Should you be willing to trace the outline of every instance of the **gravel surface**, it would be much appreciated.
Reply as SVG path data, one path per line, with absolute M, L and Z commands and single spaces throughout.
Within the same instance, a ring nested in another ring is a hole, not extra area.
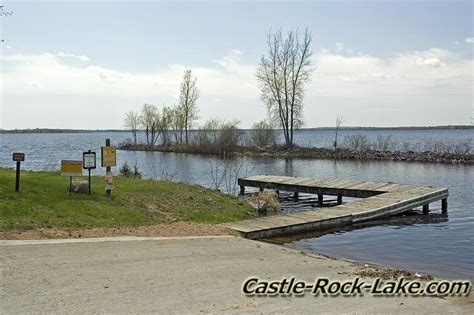
M 0 313 L 60 312 L 65 313 L 140 313 L 145 312 L 164 313 L 340 313 L 457 313 L 470 313 L 474 302 L 472 296 L 465 298 L 391 297 L 325 297 L 308 294 L 304 296 L 248 297 L 242 294 L 241 288 L 244 281 L 252 276 L 275 280 L 293 276 L 312 283 L 318 277 L 327 277 L 332 280 L 350 280 L 360 268 L 360 264 L 313 255 L 275 245 L 230 236 L 224 237 L 134 239 L 130 236 L 114 240 L 108 239 L 34 241 L 36 242 L 8 241 L 0 242 Z

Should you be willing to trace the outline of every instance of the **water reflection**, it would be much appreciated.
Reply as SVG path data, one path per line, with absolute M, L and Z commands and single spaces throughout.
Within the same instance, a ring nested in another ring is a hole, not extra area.
M 293 165 L 293 159 L 289 158 L 285 158 L 284 161 L 284 174 L 285 176 L 289 176 L 293 177 L 294 172 Z
M 402 229 L 411 226 L 427 224 L 437 224 L 438 227 L 443 227 L 443 223 L 449 222 L 449 218 L 447 214 L 435 213 L 423 214 L 418 211 L 411 211 L 403 214 L 369 221 L 348 226 L 332 228 L 323 230 L 307 231 L 307 232 L 270 238 L 264 240 L 269 242 L 290 245 L 294 247 L 298 247 L 296 242 L 307 239 L 317 238 L 328 234 L 339 235 L 356 230 L 366 229 L 377 226 L 386 226 L 393 229 Z

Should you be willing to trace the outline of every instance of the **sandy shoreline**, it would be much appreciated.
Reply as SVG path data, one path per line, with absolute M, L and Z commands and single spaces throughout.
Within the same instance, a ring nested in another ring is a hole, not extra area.
M 48 228 L 20 231 L 6 231 L 0 232 L 0 240 L 20 240 L 43 239 L 59 239 L 82 238 L 111 237 L 122 236 L 128 236 L 151 237 L 157 236 L 166 237 L 193 236 L 205 236 L 238 235 L 238 233 L 230 229 L 220 225 L 188 222 L 175 222 L 175 223 L 133 227 L 102 228 L 84 229 L 68 229 Z

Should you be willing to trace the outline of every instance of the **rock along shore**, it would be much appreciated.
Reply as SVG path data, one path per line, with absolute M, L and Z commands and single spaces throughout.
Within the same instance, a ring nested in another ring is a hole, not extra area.
M 323 159 L 356 160 L 385 160 L 415 162 L 432 163 L 465 164 L 470 165 L 474 164 L 474 154 L 461 154 L 444 152 L 422 151 L 409 151 L 405 152 L 399 151 L 358 150 L 340 149 L 335 150 L 323 148 L 294 148 L 290 149 L 282 148 L 266 148 L 244 147 L 238 147 L 228 151 L 221 151 L 214 148 L 202 148 L 194 145 L 166 146 L 158 145 L 136 144 L 127 143 L 119 146 L 119 150 L 140 151 L 151 151 L 180 153 L 199 154 L 226 155 L 263 156 L 281 158 L 300 158 Z

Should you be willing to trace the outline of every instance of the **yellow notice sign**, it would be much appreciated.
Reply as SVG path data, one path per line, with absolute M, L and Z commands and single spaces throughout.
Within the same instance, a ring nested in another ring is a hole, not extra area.
M 78 176 L 82 176 L 82 161 L 78 160 L 62 160 L 61 163 L 61 176 L 71 177 Z
M 101 149 L 101 166 L 104 167 L 115 167 L 116 165 L 116 147 L 114 146 L 103 146 Z

